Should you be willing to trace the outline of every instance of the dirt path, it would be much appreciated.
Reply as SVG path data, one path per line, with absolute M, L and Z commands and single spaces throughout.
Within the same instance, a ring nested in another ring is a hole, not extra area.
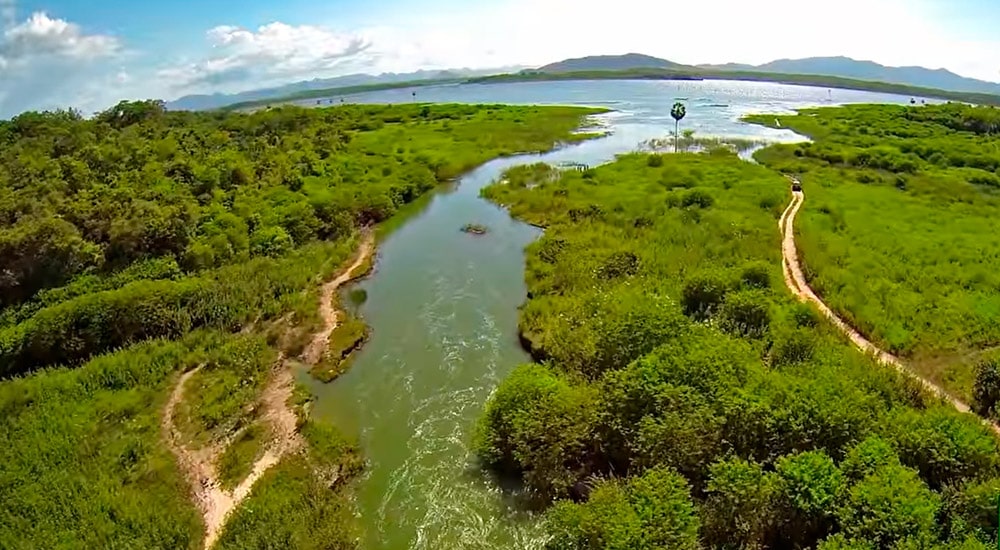
M 227 515 L 235 506 L 236 502 L 233 495 L 223 489 L 217 478 L 214 465 L 222 450 L 219 446 L 196 450 L 189 449 L 183 442 L 183 437 L 174 422 L 175 409 L 183 399 L 185 387 L 189 379 L 201 370 L 200 366 L 183 374 L 177 383 L 165 408 L 161 422 L 161 427 L 169 447 L 177 459 L 179 467 L 191 486 L 192 495 L 205 523 L 204 547 L 209 548 L 216 539 Z
M 205 523 L 204 548 L 211 548 L 217 540 L 229 515 L 250 493 L 256 482 L 285 456 L 301 449 L 304 443 L 297 429 L 297 415 L 289 405 L 294 389 L 294 374 L 282 354 L 278 357 L 269 379 L 261 394 L 262 421 L 270 428 L 271 438 L 261 456 L 255 461 L 249 474 L 231 492 L 223 489 L 214 466 L 226 448 L 226 444 L 211 445 L 202 449 L 189 449 L 174 422 L 177 405 L 183 401 L 185 388 L 189 379 L 201 370 L 201 366 L 182 374 L 173 390 L 164 410 L 161 422 L 162 435 L 176 458 L 181 470 L 191 486 L 192 495 Z M 331 334 L 339 323 L 339 312 L 334 308 L 333 299 L 338 288 L 353 278 L 354 272 L 370 258 L 374 250 L 374 235 L 369 231 L 365 231 L 355 260 L 334 279 L 324 284 L 321 290 L 320 313 L 324 321 L 323 326 L 314 336 L 303 355 L 305 361 L 313 365 L 322 358 Z
M 950 395 L 941 387 L 911 370 L 897 357 L 879 348 L 836 315 L 809 286 L 805 278 L 799 262 L 794 232 L 794 220 L 804 200 L 804 194 L 800 191 L 793 191 L 791 201 L 779 220 L 779 229 L 782 234 L 782 248 L 784 279 L 788 289 L 802 301 L 813 303 L 837 328 L 849 338 L 854 345 L 864 352 L 872 355 L 880 362 L 917 381 L 928 391 L 951 404 L 960 412 L 971 413 L 970 406 Z M 1000 436 L 1000 426 L 985 419 L 981 420 Z
M 324 284 L 321 289 L 319 310 L 324 325 L 322 329 L 316 333 L 302 354 L 302 359 L 306 364 L 315 365 L 319 363 L 328 347 L 331 334 L 339 324 L 340 313 L 335 307 L 334 298 L 339 287 L 347 283 L 355 277 L 354 272 L 370 259 L 375 247 L 374 234 L 370 231 L 364 231 L 355 260 L 334 279 Z

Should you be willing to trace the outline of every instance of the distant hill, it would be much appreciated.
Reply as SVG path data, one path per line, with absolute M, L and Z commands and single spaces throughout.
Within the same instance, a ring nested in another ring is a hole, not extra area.
M 873 81 L 960 92 L 999 95 L 1000 83 L 986 81 L 963 77 L 945 69 L 930 69 L 922 67 L 890 67 L 870 61 L 857 60 L 846 57 L 818 57 L 799 59 L 782 59 L 759 65 L 732 63 L 693 66 L 685 65 L 646 55 L 631 53 L 626 55 L 594 56 L 566 60 L 539 67 L 537 71 L 545 73 L 558 73 L 600 71 L 619 71 L 639 69 L 653 69 L 683 71 L 727 71 L 771 73 L 795 75 L 821 75 L 865 81 Z
M 549 73 L 557 73 L 595 71 L 615 71 L 633 69 L 690 69 L 691 67 L 655 57 L 634 53 L 622 55 L 606 55 L 569 59 L 540 67 L 538 71 Z
M 871 61 L 857 60 L 846 57 L 815 57 L 802 59 L 782 59 L 756 66 L 749 66 L 732 64 L 724 65 L 701 66 L 707 68 L 793 74 L 834 76 L 859 80 L 877 81 L 921 87 L 975 93 L 1000 94 L 1000 84 L 961 76 L 944 69 L 930 69 L 916 66 L 898 67 L 885 66 Z
M 210 94 L 188 95 L 167 103 L 166 108 L 170 110 L 207 110 L 216 109 L 239 103 L 251 103 L 299 95 L 308 91 L 388 84 L 405 83 L 426 80 L 441 80 L 482 76 L 520 69 L 521 67 L 474 70 L 470 69 L 436 70 L 422 70 L 411 73 L 384 73 L 379 75 L 361 74 L 353 74 L 338 77 L 297 82 L 281 86 L 228 94 Z

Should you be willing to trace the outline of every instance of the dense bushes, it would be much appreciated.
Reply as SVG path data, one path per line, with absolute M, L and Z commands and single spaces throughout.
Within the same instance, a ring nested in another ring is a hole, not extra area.
M 40 310 L 24 322 L 0 329 L 0 375 L 7 375 L 54 363 L 74 364 L 98 353 L 145 339 L 159 337 L 176 338 L 196 328 L 205 327 L 234 330 L 261 317 L 270 317 L 289 307 L 289 302 L 326 266 L 336 266 L 349 256 L 351 247 L 351 241 L 343 243 L 316 243 L 281 259 L 260 258 L 180 280 L 137 281 L 118 289 L 82 295 Z
M 494 185 L 484 192 L 521 217 L 547 227 L 543 238 L 529 247 L 526 276 L 530 298 L 522 308 L 521 328 L 534 356 L 547 364 L 522 366 L 494 393 L 480 424 L 475 447 L 484 464 L 521 479 L 538 501 L 555 503 L 546 516 L 551 548 L 809 548 L 979 548 L 992 539 L 995 520 L 984 512 L 985 498 L 1000 478 L 997 444 L 989 430 L 976 420 L 937 403 L 895 373 L 852 350 L 811 306 L 795 303 L 779 284 L 780 238 L 774 224 L 781 208 L 760 208 L 761 197 L 788 190 L 780 175 L 731 156 L 665 156 L 661 167 L 640 156 L 625 156 L 584 176 L 572 172 L 529 186 Z M 701 191 L 715 200 L 710 208 L 674 208 L 664 199 L 674 192 L 663 181 L 683 183 L 687 193 Z M 637 505 L 632 487 L 647 481 L 656 495 Z M 628 267 L 626 276 L 608 277 L 608 265 Z M 646 520 L 670 502 L 659 523 Z
M 350 106 L 328 109 L 279 108 L 250 114 L 165 112 L 157 102 L 122 103 L 88 121 L 72 113 L 27 113 L 0 125 L 0 323 L 0 377 L 55 363 L 78 363 L 95 354 L 147 338 L 176 337 L 198 326 L 233 330 L 283 311 L 329 260 L 335 266 L 358 226 L 381 221 L 443 180 L 500 154 L 550 148 L 557 140 L 586 138 L 570 134 L 591 109 L 483 106 Z M 631 267 L 626 259 L 609 267 L 608 276 L 625 276 Z
M 588 500 L 583 504 L 561 503 L 552 510 L 550 518 L 554 531 L 552 539 L 545 545 L 547 550 L 583 550 L 613 548 L 644 550 L 663 549 L 698 550 L 698 517 L 689 499 L 688 488 L 683 477 L 667 469 L 653 469 L 624 483 L 604 481 L 595 487 Z
M 123 103 L 87 121 L 73 112 L 29 113 L 0 123 L 0 386 L 0 502 L 0 547 L 199 548 L 204 530 L 184 480 L 161 436 L 161 410 L 181 371 L 201 367 L 190 379 L 174 418 L 181 437 L 195 449 L 232 442 L 216 465 L 226 486 L 243 477 L 263 448 L 267 426 L 261 423 L 258 399 L 278 352 L 267 344 L 277 340 L 273 321 L 302 322 L 315 310 L 314 282 L 329 276 L 354 250 L 359 226 L 382 221 L 441 181 L 501 154 L 550 148 L 559 140 L 588 138 L 570 133 L 592 109 L 480 106 L 361 106 L 311 110 L 289 107 L 249 114 L 165 112 L 158 102 Z M 309 449 L 275 465 L 231 517 L 216 546 L 224 548 L 355 548 L 358 543 L 352 500 L 343 492 L 362 467 L 357 448 L 330 428 L 303 417 L 300 431 Z M 608 275 L 623 279 L 636 267 L 628 256 L 610 262 Z M 566 410 L 571 425 L 577 409 Z

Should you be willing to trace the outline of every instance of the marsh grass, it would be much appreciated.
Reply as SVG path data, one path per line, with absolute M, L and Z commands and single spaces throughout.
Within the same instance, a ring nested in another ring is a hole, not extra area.
M 755 153 L 758 160 L 780 171 L 800 174 L 807 198 L 797 224 L 799 251 L 811 284 L 832 308 L 873 341 L 902 357 L 957 396 L 969 397 L 973 378 L 968 358 L 1000 343 L 1000 303 L 995 294 L 1000 285 L 1000 261 L 994 251 L 1000 249 L 1000 238 L 994 228 L 1000 205 L 1000 135 L 992 131 L 997 110 L 956 105 L 918 107 L 863 105 L 804 110 L 799 115 L 755 116 L 748 120 L 772 126 L 776 123 L 812 138 L 812 143 L 772 146 Z

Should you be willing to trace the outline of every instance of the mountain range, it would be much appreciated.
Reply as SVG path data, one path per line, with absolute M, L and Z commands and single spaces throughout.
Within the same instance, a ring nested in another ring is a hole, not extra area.
M 641 54 L 630 53 L 623 55 L 608 56 L 606 55 L 569 59 L 540 67 L 537 71 L 547 73 L 559 73 L 585 71 L 617 71 L 633 69 L 659 69 L 685 71 L 709 70 L 716 71 L 731 71 L 830 76 L 868 81 L 875 81 L 960 92 L 995 94 L 1000 94 L 1000 83 L 964 77 L 944 69 L 930 69 L 916 66 L 896 67 L 882 65 L 871 61 L 857 60 L 846 57 L 815 57 L 800 59 L 782 59 L 759 65 L 753 65 L 730 63 L 718 65 L 685 65 Z
M 166 108 L 170 110 L 206 110 L 215 109 L 235 104 L 292 96 L 299 93 L 317 90 L 428 80 L 461 79 L 521 70 L 524 66 L 485 69 L 422 70 L 410 73 L 383 73 L 378 75 L 364 74 L 354 74 L 336 77 L 296 82 L 280 86 L 227 94 L 222 93 L 187 95 L 166 103 Z
M 1000 83 L 964 77 L 944 69 L 930 69 L 916 66 L 894 67 L 846 57 L 815 57 L 800 59 L 782 59 L 759 65 L 730 63 L 720 64 L 686 65 L 655 57 L 636 53 L 621 55 L 602 55 L 568 59 L 521 72 L 549 74 L 584 72 L 642 70 L 673 71 L 696 76 L 710 71 L 717 78 L 728 72 L 829 76 L 864 81 L 871 81 L 966 93 L 1000 95 Z M 174 110 L 205 110 L 219 108 L 235 104 L 288 98 L 308 91 L 423 81 L 471 78 L 515 72 L 524 67 L 506 67 L 489 69 L 422 70 L 410 73 L 357 74 L 297 82 L 281 86 L 228 94 L 188 95 L 167 103 L 167 108 Z

